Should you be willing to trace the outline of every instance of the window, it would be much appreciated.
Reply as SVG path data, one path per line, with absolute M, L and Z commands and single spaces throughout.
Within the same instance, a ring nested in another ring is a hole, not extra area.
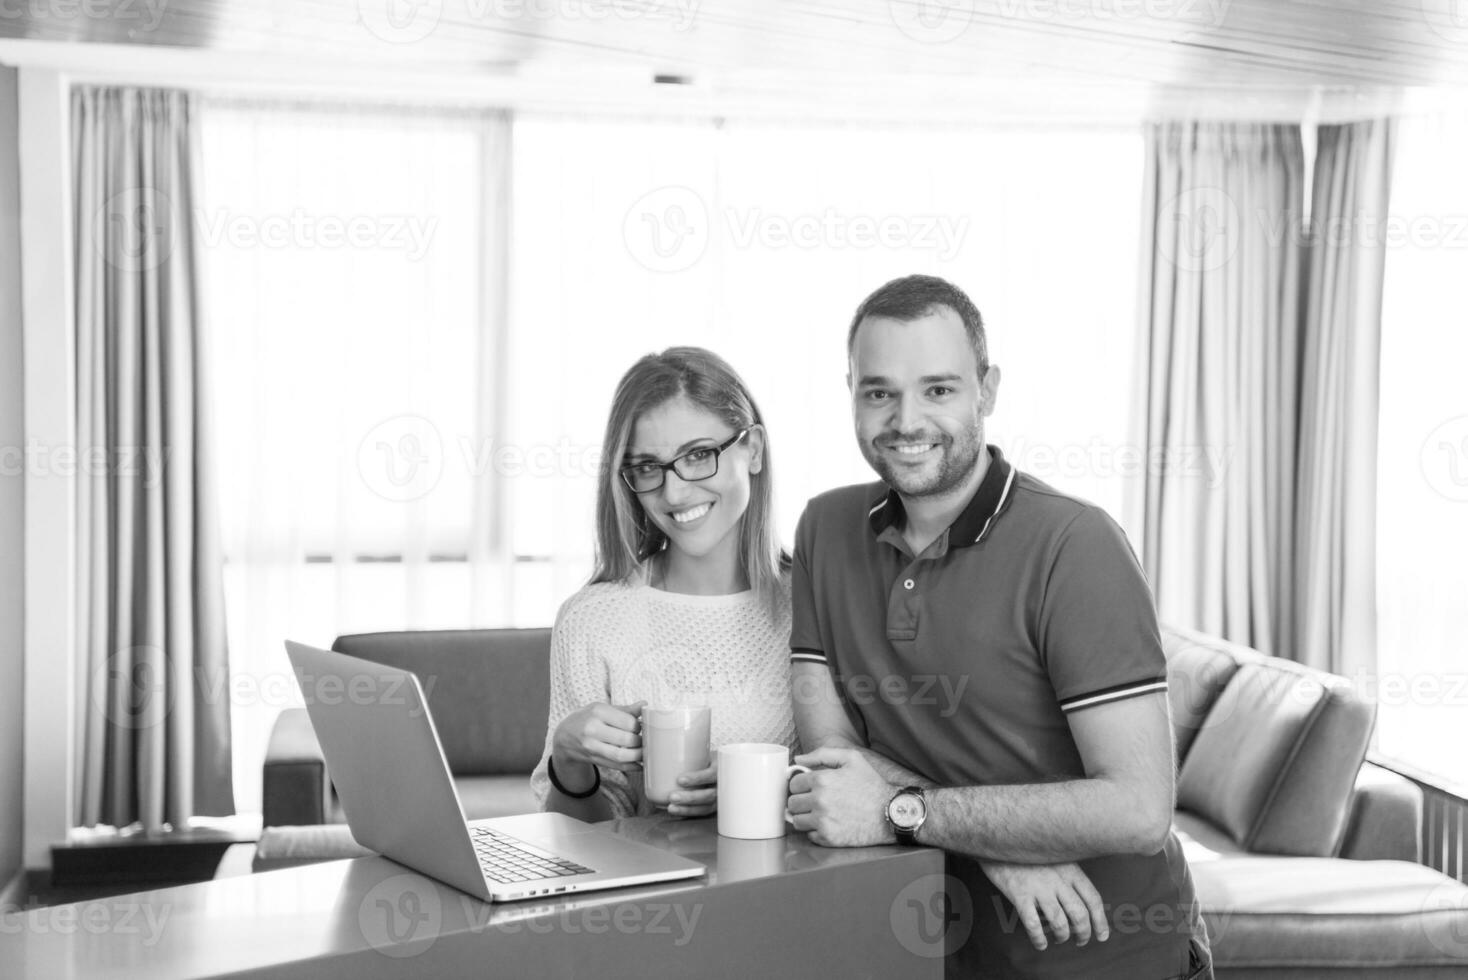
M 207 294 L 224 470 L 228 606 L 235 679 L 236 794 L 242 811 L 258 805 L 260 761 L 275 712 L 296 700 L 281 640 L 322 643 L 356 630 L 546 624 L 590 572 L 600 440 L 615 382 L 639 355 L 676 344 L 702 344 L 724 355 L 750 384 L 768 422 L 777 483 L 777 517 L 787 542 L 807 498 L 835 485 L 874 479 L 852 439 L 843 350 L 850 314 L 866 293 L 890 278 L 919 271 L 946 276 L 969 290 L 989 323 L 991 356 L 1005 375 L 988 436 L 1036 476 L 1119 513 L 1132 340 L 1142 147 L 1139 133 L 965 132 L 528 116 L 514 119 L 513 154 L 497 155 L 496 116 L 212 104 L 205 120 Z M 503 292 L 495 292 L 494 202 L 509 190 L 512 219 Z
M 1379 445 L 1377 549 L 1379 663 L 1374 692 L 1379 700 L 1378 752 L 1468 787 L 1468 761 L 1461 749 L 1468 722 L 1468 548 L 1468 402 L 1464 398 L 1463 365 L 1468 362 L 1468 333 L 1463 330 L 1462 282 L 1468 277 L 1468 187 L 1461 179 L 1468 166 L 1468 117 L 1404 119 L 1396 151 L 1383 300 Z

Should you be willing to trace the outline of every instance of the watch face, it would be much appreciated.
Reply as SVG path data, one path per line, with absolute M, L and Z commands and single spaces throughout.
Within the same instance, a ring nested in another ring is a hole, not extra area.
M 917 826 L 924 816 L 924 805 L 920 798 L 911 794 L 901 794 L 894 798 L 891 805 L 891 819 L 896 826 L 908 829 Z

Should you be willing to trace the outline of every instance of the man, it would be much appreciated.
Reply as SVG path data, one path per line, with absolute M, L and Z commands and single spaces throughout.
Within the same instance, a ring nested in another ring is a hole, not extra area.
M 982 319 L 965 293 L 940 278 L 911 276 L 885 284 L 860 305 L 849 329 L 849 386 L 859 447 L 882 482 L 833 490 L 811 501 L 799 524 L 794 559 L 792 652 L 796 723 L 806 754 L 796 760 L 819 769 L 793 779 L 790 807 L 795 827 L 828 847 L 904 843 L 944 848 L 950 871 L 970 894 L 974 919 L 970 939 L 949 955 L 950 974 L 1004 977 L 1167 978 L 1211 975 L 1204 931 L 1185 860 L 1172 830 L 1174 768 L 1164 662 L 1151 594 L 1122 532 L 1104 512 L 1021 473 L 984 441 L 984 420 L 994 409 L 1000 374 L 988 361 Z

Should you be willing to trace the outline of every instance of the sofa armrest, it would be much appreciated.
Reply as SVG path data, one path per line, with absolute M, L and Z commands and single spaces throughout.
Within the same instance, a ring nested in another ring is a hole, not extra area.
M 1398 860 L 1420 863 L 1422 856 L 1423 795 L 1421 789 L 1405 777 L 1367 761 L 1362 766 L 1355 785 L 1347 829 L 1340 852 L 1341 857 L 1362 860 Z
M 272 727 L 263 769 L 262 826 L 313 825 L 327 823 L 329 792 L 324 757 L 305 708 L 290 708 L 282 711 Z

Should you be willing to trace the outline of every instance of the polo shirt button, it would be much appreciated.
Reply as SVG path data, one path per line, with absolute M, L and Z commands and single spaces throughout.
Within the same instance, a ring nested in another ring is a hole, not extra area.
M 908 590 L 912 590 L 915 586 L 915 582 L 911 579 L 907 579 L 904 583 L 904 588 Z

